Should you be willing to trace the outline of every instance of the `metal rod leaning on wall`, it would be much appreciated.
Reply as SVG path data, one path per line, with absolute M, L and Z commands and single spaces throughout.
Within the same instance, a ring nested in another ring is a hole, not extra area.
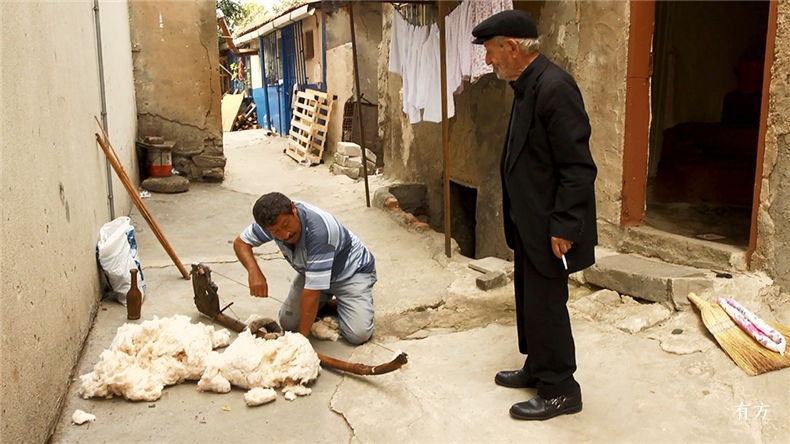
M 96 133 L 96 139 L 113 168 L 133 201 L 153 232 L 180 272 L 185 279 L 190 280 L 190 275 L 167 240 L 158 224 L 151 214 L 145 203 L 140 197 L 138 192 L 119 160 L 100 121 L 95 117 L 104 137 Z
M 368 178 L 367 160 L 365 143 L 365 136 L 361 113 L 360 89 L 357 52 L 357 47 L 355 33 L 353 6 L 353 1 L 348 3 L 349 10 L 350 26 L 352 44 L 353 66 L 355 86 L 355 103 L 354 112 L 359 128 L 363 170 L 365 188 L 366 204 L 370 208 L 370 200 Z

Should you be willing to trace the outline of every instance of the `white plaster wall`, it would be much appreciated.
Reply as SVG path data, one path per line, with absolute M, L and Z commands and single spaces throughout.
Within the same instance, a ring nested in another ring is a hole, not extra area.
M 257 55 L 251 55 L 249 64 L 250 68 L 250 77 L 252 88 L 259 88 L 263 87 L 263 76 L 261 66 L 260 57 Z
M 349 75 L 349 71 L 348 67 L 353 65 L 352 45 L 349 41 L 348 43 L 327 50 L 327 93 L 331 96 L 336 96 L 332 104 L 329 126 L 327 137 L 327 143 L 325 150 L 332 152 L 336 152 L 336 143 L 342 140 L 342 132 L 344 108 L 346 101 L 353 97 L 354 81 L 353 75 Z
M 106 129 L 113 146 L 121 159 L 127 172 L 136 182 L 139 175 L 135 145 L 137 134 L 137 119 L 133 72 L 132 49 L 129 37 L 130 33 L 129 15 L 127 0 L 101 0 L 99 7 L 104 80 L 105 98 L 107 117 Z M 112 181 L 112 196 L 115 217 L 128 214 L 133 202 L 114 171 L 111 175 Z
M 48 1 L 4 1 L 0 15 L 0 56 L 2 60 L 0 103 L 3 110 L 0 137 L 0 195 L 2 219 L 0 242 L 0 433 L 0 442 L 46 442 L 56 421 L 76 363 L 97 309 L 100 291 L 94 250 L 101 225 L 109 220 L 105 158 L 96 141 L 97 124 L 93 117 L 102 115 L 93 0 L 72 0 L 60 2 Z M 102 0 L 104 57 L 108 80 L 108 125 L 113 145 L 124 162 L 132 158 L 135 120 L 133 87 L 131 81 L 127 8 L 125 0 Z M 117 213 L 129 212 L 128 199 L 116 200 Z M 125 193 L 117 186 L 116 195 Z

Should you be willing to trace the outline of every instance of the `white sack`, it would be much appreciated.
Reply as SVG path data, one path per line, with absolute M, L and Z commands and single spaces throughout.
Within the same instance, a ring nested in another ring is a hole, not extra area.
M 97 244 L 97 259 L 104 273 L 111 288 L 109 296 L 116 298 L 121 304 L 126 305 L 126 295 L 131 286 L 131 275 L 130 270 L 134 268 L 138 269 L 137 284 L 144 297 L 146 286 L 139 260 L 134 227 L 130 224 L 130 217 L 122 216 L 104 224 L 100 230 L 100 238 Z

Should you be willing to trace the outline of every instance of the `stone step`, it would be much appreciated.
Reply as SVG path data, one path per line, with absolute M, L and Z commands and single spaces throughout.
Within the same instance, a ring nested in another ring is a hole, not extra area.
M 618 244 L 618 250 L 627 253 L 635 253 L 643 256 L 652 257 L 675 264 L 685 265 L 708 270 L 712 269 L 724 271 L 747 271 L 746 250 L 735 246 L 666 232 L 648 226 L 626 227 L 624 238 Z
M 673 264 L 631 253 L 627 254 L 614 252 L 600 247 L 596 252 L 596 263 L 582 272 L 585 281 L 590 284 L 615 291 L 642 300 L 661 303 L 677 310 L 685 310 L 690 304 L 687 298 L 689 292 L 701 293 L 713 288 L 716 273 L 711 270 Z

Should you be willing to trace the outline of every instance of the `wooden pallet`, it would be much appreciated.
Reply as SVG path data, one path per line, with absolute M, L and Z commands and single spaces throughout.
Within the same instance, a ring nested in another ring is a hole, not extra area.
M 326 93 L 316 90 L 308 89 L 296 93 L 287 149 L 286 154 L 298 162 L 303 163 L 316 164 L 320 162 L 326 142 L 329 119 L 332 104 L 332 100 Z

